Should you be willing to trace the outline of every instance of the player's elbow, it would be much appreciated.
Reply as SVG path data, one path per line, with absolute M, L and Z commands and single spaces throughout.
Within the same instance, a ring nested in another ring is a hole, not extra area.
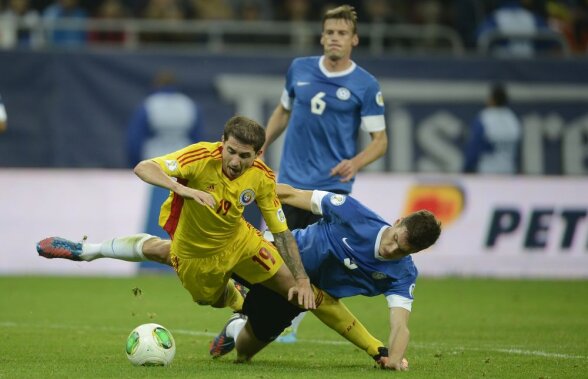
M 133 170 L 135 174 L 136 175 L 140 178 L 143 178 L 149 167 L 152 161 L 148 160 L 144 160 L 142 161 L 141 161 L 135 166 Z

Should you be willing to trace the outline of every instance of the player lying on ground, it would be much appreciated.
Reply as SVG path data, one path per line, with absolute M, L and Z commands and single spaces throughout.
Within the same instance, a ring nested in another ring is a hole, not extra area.
M 399 220 L 392 226 L 352 198 L 320 191 L 301 191 L 285 185 L 278 184 L 276 189 L 280 198 L 284 203 L 310 210 L 325 217 L 322 221 L 305 229 L 293 232 L 301 248 L 303 263 L 309 265 L 307 271 L 317 285 L 325 285 L 327 290 L 318 292 L 317 309 L 312 312 L 326 324 L 378 360 L 383 344 L 371 335 L 337 298 L 361 294 L 371 296 L 385 293 L 390 309 L 391 332 L 389 339 L 390 349 L 386 357 L 378 362 L 388 368 L 400 370 L 404 368 L 402 361 L 408 342 L 408 318 L 412 302 L 412 292 L 417 273 L 409 254 L 425 249 L 435 242 L 440 232 L 440 224 L 430 212 L 420 211 Z M 249 316 L 246 329 L 244 321 L 228 323 L 220 336 L 216 338 L 211 348 L 211 354 L 218 356 L 228 353 L 235 347 L 234 337 L 238 335 L 237 348 L 239 359 L 248 360 L 278 335 L 301 310 L 260 286 L 253 286 L 245 300 L 244 310 Z M 169 264 L 169 242 L 155 237 L 147 239 L 144 234 L 105 241 L 101 244 L 76 243 L 58 238 L 51 238 L 40 242 L 38 249 L 40 255 L 50 258 L 59 257 L 80 260 L 89 260 L 106 257 L 135 261 L 147 259 Z M 54 245 L 68 246 L 57 251 L 63 255 L 56 255 Z M 330 238 L 336 243 L 328 251 Z M 309 242 L 314 238 L 317 244 L 315 248 Z M 237 321 L 241 318 L 237 315 L 229 321 Z
M 372 296 L 384 294 L 388 303 L 391 329 L 388 341 L 389 347 L 388 357 L 383 363 L 390 369 L 403 370 L 407 368 L 407 362 L 403 359 L 409 340 L 408 322 L 413 300 L 413 292 L 418 272 L 410 255 L 429 247 L 437 240 L 440 234 L 440 222 L 428 211 L 415 212 L 391 225 L 352 197 L 321 191 L 310 191 L 298 190 L 286 185 L 277 184 L 278 195 L 283 203 L 305 209 L 322 216 L 320 221 L 303 229 L 293 231 L 305 268 L 313 284 L 322 289 L 324 297 L 317 302 L 318 309 L 327 304 L 340 303 L 339 298 L 361 295 Z M 213 343 L 211 355 L 225 355 L 236 346 L 239 361 L 249 360 L 275 336 L 279 334 L 301 310 L 290 305 L 277 295 L 258 286 L 253 286 L 246 298 L 243 312 L 248 315 L 247 320 L 234 315 Z M 352 320 L 340 319 L 344 326 L 351 325 Z M 268 309 L 280 310 L 269 315 Z

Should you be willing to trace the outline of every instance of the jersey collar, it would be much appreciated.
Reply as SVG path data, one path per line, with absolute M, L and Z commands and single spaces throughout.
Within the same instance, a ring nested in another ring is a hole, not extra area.
M 375 259 L 382 261 L 388 261 L 388 260 L 379 255 L 379 250 L 382 236 L 384 232 L 389 226 L 390 225 L 384 225 L 380 230 L 378 233 L 375 244 L 374 249 L 374 255 Z
M 324 57 L 324 55 L 320 57 L 319 62 L 319 68 L 324 75 L 329 78 L 338 77 L 344 76 L 349 74 L 353 71 L 355 70 L 356 66 L 355 62 L 351 61 L 351 66 L 347 69 L 343 71 L 335 72 L 331 72 L 327 70 L 324 64 L 325 55 Z

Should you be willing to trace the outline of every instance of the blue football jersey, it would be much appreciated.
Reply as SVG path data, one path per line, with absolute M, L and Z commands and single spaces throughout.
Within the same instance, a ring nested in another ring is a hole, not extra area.
M 317 189 L 350 193 L 353 181 L 341 184 L 339 176 L 331 177 L 330 172 L 340 161 L 354 157 L 357 153 L 356 146 L 360 127 L 368 132 L 380 131 L 385 129 L 383 100 L 379 85 L 375 78 L 365 70 L 353 63 L 349 69 L 341 72 L 331 73 L 326 70 L 322 62 L 323 57 L 307 57 L 295 59 L 287 72 L 285 88 L 281 100 L 283 106 L 291 111 L 282 155 L 278 181 L 303 189 Z
M 312 283 L 336 298 L 350 297 L 356 295 L 374 296 L 382 294 L 387 295 L 396 295 L 412 300 L 414 287 L 418 273 L 411 257 L 407 256 L 399 260 L 385 260 L 378 253 L 382 232 L 391 225 L 352 197 L 320 191 L 313 191 L 313 212 L 324 217 L 318 222 L 303 229 L 293 231 L 300 250 L 303 263 Z

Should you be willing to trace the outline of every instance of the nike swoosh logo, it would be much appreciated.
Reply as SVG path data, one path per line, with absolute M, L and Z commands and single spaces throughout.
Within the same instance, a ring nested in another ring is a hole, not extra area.
M 355 252 L 353 248 L 348 244 L 347 239 L 349 238 L 345 237 L 341 239 L 343 240 L 342 241 L 348 249 L 354 252 Z
M 295 84 L 297 84 L 297 86 L 303 86 L 310 85 L 310 82 L 299 81 Z

